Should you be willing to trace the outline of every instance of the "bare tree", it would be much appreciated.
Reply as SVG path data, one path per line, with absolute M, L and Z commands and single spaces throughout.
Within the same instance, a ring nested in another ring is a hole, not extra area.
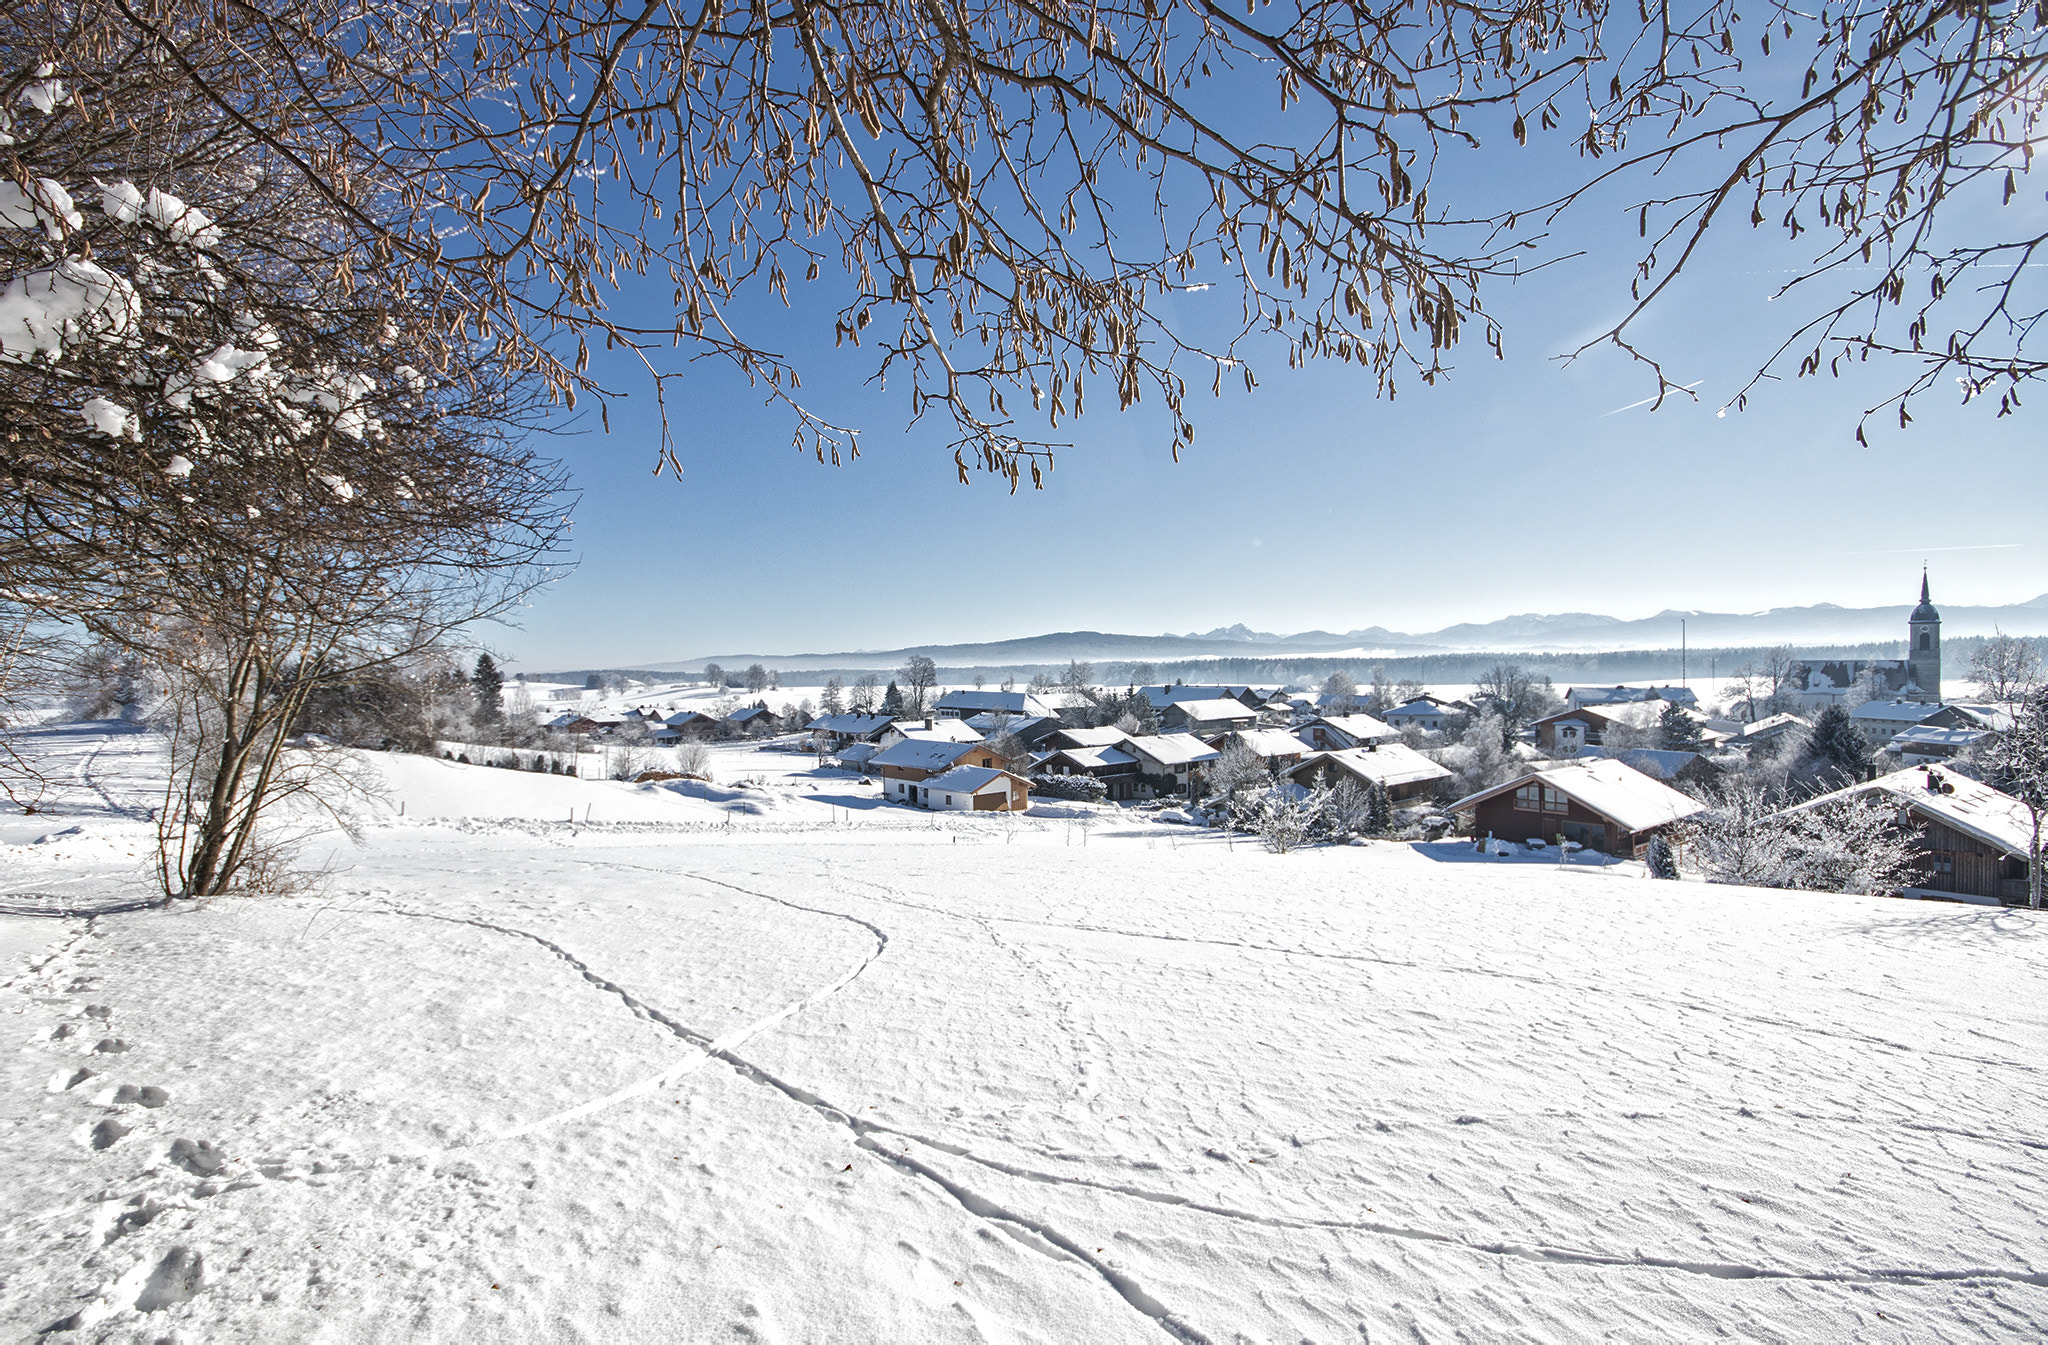
M 2043 889 L 2041 832 L 2044 816 L 2048 816 L 2048 690 L 2035 690 L 2026 697 L 2015 715 L 2013 728 L 1995 735 L 1977 750 L 1976 759 L 1988 782 L 2019 801 L 2028 810 L 2031 824 L 2028 863 L 2029 906 L 2037 910 L 2043 907 Z
M 1971 658 L 1969 679 L 1981 697 L 1993 703 L 2008 706 L 2028 697 L 2041 680 L 2042 662 L 2040 654 L 2031 641 L 1999 632 L 1981 643 Z
M 906 693 L 909 704 L 908 713 L 915 715 L 923 713 L 937 680 L 936 665 L 932 659 L 923 655 L 910 655 L 897 673 L 897 679 Z
M 850 693 L 849 708 L 852 713 L 863 715 L 875 714 L 879 698 L 879 679 L 874 673 L 862 673 L 855 681 Z

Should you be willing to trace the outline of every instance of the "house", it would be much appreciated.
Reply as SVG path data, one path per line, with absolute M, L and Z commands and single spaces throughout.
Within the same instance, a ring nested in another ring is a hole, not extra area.
M 1028 749 L 1036 748 L 1064 726 L 1057 716 L 1015 716 L 999 712 L 984 712 L 959 721 L 974 729 L 986 739 L 1007 735 L 1015 739 Z
M 1882 747 L 1900 732 L 1917 726 L 1938 715 L 1946 708 L 1938 703 L 1900 699 L 1868 701 L 1849 710 L 1850 718 L 1866 740 L 1874 747 Z
M 1309 756 L 1285 773 L 1285 778 L 1307 788 L 1320 781 L 1335 787 L 1346 779 L 1362 786 L 1369 782 L 1380 784 L 1397 806 L 1427 802 L 1440 782 L 1453 778 L 1451 772 L 1404 744 L 1388 743 L 1319 752 Z
M 933 706 L 934 716 L 945 718 L 964 718 L 985 713 L 1000 713 L 1022 718 L 1052 716 L 1056 708 L 1037 692 L 964 689 L 945 693 Z
M 753 733 L 773 732 L 779 729 L 780 721 L 773 711 L 761 706 L 751 706 L 736 711 L 725 721 L 739 731 Z
M 1897 733 L 1886 745 L 1886 750 L 1898 755 L 1907 765 L 1917 765 L 1947 760 L 1968 752 L 1993 735 L 1991 730 L 1982 728 L 1951 728 L 1932 726 L 1924 723 Z
M 1853 798 L 1878 797 L 1898 804 L 1902 824 L 1917 830 L 1918 869 L 1910 885 L 1922 890 L 2021 905 L 2027 901 L 2027 857 L 2032 847 L 2032 820 L 2024 804 L 1987 785 L 1938 766 L 1914 766 L 1817 797 L 1788 812 L 1802 811 Z
M 1184 702 L 1223 699 L 1233 699 L 1254 710 L 1265 707 L 1270 697 L 1249 685 L 1176 685 L 1146 686 L 1137 688 L 1138 692 L 1146 697 L 1157 711 L 1163 712 L 1168 706 Z
M 1453 720 L 1476 713 L 1476 708 L 1462 701 L 1447 702 L 1424 694 L 1390 710 L 1380 717 L 1391 727 L 1397 729 L 1417 728 L 1430 732 L 1445 732 Z
M 866 769 L 883 777 L 883 798 L 893 801 L 912 803 L 919 801 L 915 788 L 957 766 L 975 766 L 987 769 L 1005 770 L 1008 764 L 982 743 L 966 744 L 937 740 L 909 738 L 876 752 L 866 763 Z
M 1237 699 L 1226 698 L 1179 700 L 1168 703 L 1160 712 L 1160 724 L 1163 731 L 1192 734 L 1205 739 L 1213 735 L 1255 726 L 1258 716 L 1257 710 Z
M 1580 748 L 1578 759 L 1587 760 L 1606 758 L 1616 760 L 1657 780 L 1679 787 L 1711 785 L 1722 777 L 1722 770 L 1701 754 L 1696 752 L 1638 748 L 1611 751 L 1591 746 Z
M 880 746 L 886 748 L 906 739 L 915 738 L 962 743 L 979 743 L 985 736 L 963 720 L 928 716 L 922 719 L 898 719 L 885 728 L 877 740 Z
M 1208 743 L 1219 754 L 1233 744 L 1241 744 L 1257 756 L 1267 770 L 1276 773 L 1292 768 L 1314 749 L 1300 737 L 1282 729 L 1245 729 L 1217 736 Z
M 935 810 L 1024 812 L 1029 806 L 1029 781 L 1004 769 L 978 766 L 957 766 L 914 786 L 915 797 L 907 801 Z
M 1544 751 L 1574 753 L 1588 747 L 1597 747 L 1602 744 L 1605 731 L 1612 721 L 1609 716 L 1593 709 L 1567 709 L 1536 721 L 1532 726 L 1536 736 L 1536 745 Z
M 1197 793 L 1207 767 L 1220 757 L 1220 752 L 1200 739 L 1188 734 L 1131 735 L 1123 739 L 1119 748 L 1137 758 L 1140 776 L 1152 777 L 1152 784 L 1140 788 L 1158 795 L 1167 779 L 1173 781 L 1170 794 Z
M 1566 694 L 1567 707 L 1574 710 L 1624 704 L 1640 703 L 1654 700 L 1673 701 L 1691 708 L 1698 708 L 1698 698 L 1689 688 L 1668 686 L 1640 688 L 1617 685 L 1612 687 L 1569 687 Z
M 1125 732 L 1112 726 L 1093 727 L 1061 728 L 1048 735 L 1043 741 L 1051 750 L 1117 746 L 1128 736 Z
M 1399 736 L 1398 732 L 1384 721 L 1362 713 L 1348 714 L 1315 718 L 1292 730 L 1312 750 L 1327 751 L 1350 749 L 1380 742 L 1390 742 Z
M 579 714 L 565 714 L 550 722 L 548 727 L 558 732 L 581 736 L 605 736 L 614 733 L 628 722 L 626 714 L 616 712 L 592 711 Z
M 1042 775 L 1084 775 L 1103 781 L 1109 799 L 1122 800 L 1135 797 L 1142 784 L 1136 778 L 1139 768 L 1136 756 L 1116 746 L 1095 746 L 1057 749 L 1034 763 L 1033 772 Z
M 876 743 L 894 720 L 891 716 L 843 713 L 820 716 L 805 726 L 829 748 L 842 747 L 855 742 Z
M 680 737 L 701 737 L 716 731 L 720 722 L 709 715 L 696 711 L 677 711 L 666 716 L 663 721 L 665 728 L 674 732 Z
M 1728 740 L 1728 746 L 1745 750 L 1763 745 L 1776 744 L 1788 733 L 1809 728 L 1807 721 L 1794 714 L 1780 713 L 1757 720 L 1743 727 Z
M 1471 815 L 1472 832 L 1512 841 L 1565 838 L 1604 852 L 1627 857 L 1637 855 L 1652 836 L 1704 810 L 1704 805 L 1616 759 L 1584 760 L 1522 776 L 1451 804 L 1451 811 Z

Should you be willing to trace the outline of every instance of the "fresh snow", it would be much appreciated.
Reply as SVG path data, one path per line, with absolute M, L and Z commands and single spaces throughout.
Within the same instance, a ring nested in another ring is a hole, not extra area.
M 1266 852 L 1252 843 L 1110 807 L 1066 821 L 921 814 L 795 755 L 724 746 L 696 793 L 354 753 L 385 794 L 319 891 L 142 910 L 161 755 L 148 733 L 101 724 L 51 727 L 24 744 L 52 773 L 45 813 L 0 816 L 0 988 L 12 1048 L 0 1062 L 0 1316 L 14 1337 L 121 1341 L 750 1341 L 2031 1340 L 2048 1332 L 2042 925 L 2027 912 L 1645 881 L 1638 865 L 1479 856 L 1467 842 Z

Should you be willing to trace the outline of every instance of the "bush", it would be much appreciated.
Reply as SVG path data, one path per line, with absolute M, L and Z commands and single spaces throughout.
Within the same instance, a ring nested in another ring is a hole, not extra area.
M 1086 775 L 1033 775 L 1030 779 L 1032 792 L 1045 797 L 1092 803 L 1101 801 L 1107 796 L 1107 786 L 1100 780 Z
M 1676 880 L 1679 876 L 1676 859 L 1671 846 L 1662 835 L 1653 837 L 1648 843 L 1645 852 L 1645 862 L 1650 877 L 1663 880 Z

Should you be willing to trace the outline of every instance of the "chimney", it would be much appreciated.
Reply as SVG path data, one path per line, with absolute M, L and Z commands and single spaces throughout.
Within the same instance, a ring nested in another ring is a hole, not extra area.
M 925 730 L 930 731 L 934 729 L 934 720 L 932 716 L 928 715 L 924 717 L 923 726 Z

